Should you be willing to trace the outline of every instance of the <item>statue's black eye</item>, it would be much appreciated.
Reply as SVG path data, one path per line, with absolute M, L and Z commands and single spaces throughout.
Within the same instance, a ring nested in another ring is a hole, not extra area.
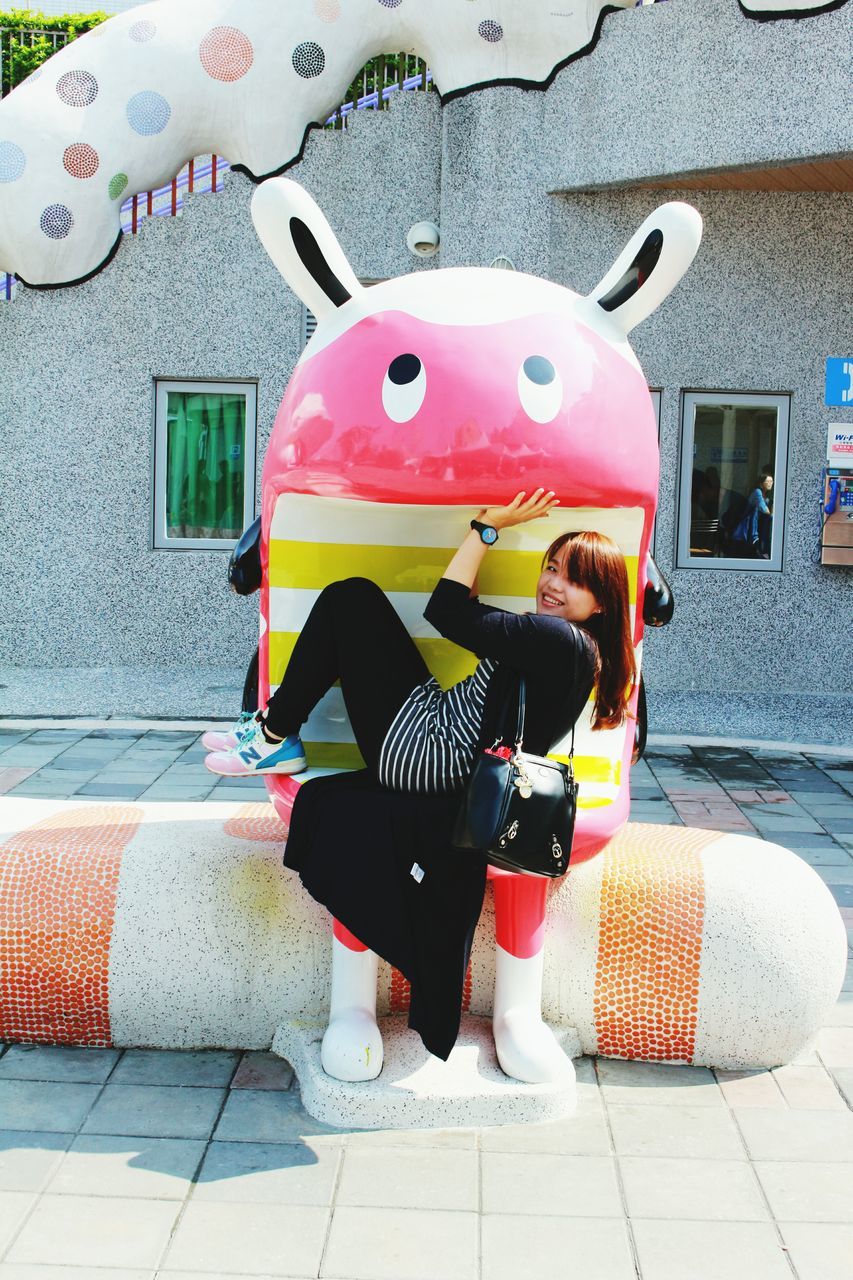
M 410 353 L 397 356 L 391 363 L 388 370 L 388 376 L 391 382 L 399 386 L 406 385 L 413 382 L 418 376 L 421 370 L 421 362 L 416 355 Z
M 544 357 L 536 355 L 528 357 L 524 362 L 523 367 L 524 374 L 533 383 L 539 385 L 549 385 L 554 379 L 557 374 L 552 363 Z
M 398 423 L 409 422 L 422 406 L 426 391 L 426 373 L 421 361 L 417 356 L 411 353 L 406 353 L 398 356 L 391 361 L 384 378 L 382 392 L 382 400 L 385 411 L 391 420 Z
M 553 420 L 561 407 L 563 395 L 561 378 L 550 360 L 540 355 L 531 355 L 524 360 L 518 372 L 518 392 L 521 405 L 532 420 L 541 424 L 545 424 Z

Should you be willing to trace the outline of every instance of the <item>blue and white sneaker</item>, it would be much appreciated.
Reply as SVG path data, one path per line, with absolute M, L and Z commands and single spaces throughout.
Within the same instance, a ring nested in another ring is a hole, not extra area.
M 295 774 L 307 768 L 307 762 L 303 745 L 298 735 L 290 735 L 281 742 L 268 743 L 263 734 L 260 721 L 256 719 L 250 727 L 250 731 L 237 746 L 226 752 L 215 752 L 207 756 L 204 763 L 211 772 L 227 776 L 251 776 L 255 774 Z
M 227 752 L 239 745 L 247 735 L 251 733 L 252 722 L 256 720 L 258 711 L 244 711 L 230 731 L 223 732 L 217 731 L 208 731 L 201 737 L 201 744 L 211 752 Z

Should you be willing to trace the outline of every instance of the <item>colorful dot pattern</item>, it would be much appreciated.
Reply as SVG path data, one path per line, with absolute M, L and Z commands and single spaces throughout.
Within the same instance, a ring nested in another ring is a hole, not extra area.
M 97 151 L 90 145 L 85 143 L 78 143 L 68 146 L 65 150 L 63 156 L 63 166 L 70 175 L 79 179 L 89 179 L 97 172 L 99 165 L 99 159 Z
M 242 31 L 230 26 L 219 26 L 214 28 L 205 35 L 200 44 L 199 55 L 204 70 L 211 78 L 225 82 L 233 82 L 243 77 L 251 67 L 254 59 L 254 53 L 252 43 Z
M 113 200 L 121 196 L 128 184 L 128 175 L 124 173 L 116 173 L 110 180 L 108 187 L 108 194 L 110 199 Z
M 171 107 L 163 96 L 151 90 L 144 90 L 131 97 L 126 106 L 126 117 L 132 129 L 141 136 L 151 136 L 159 134 L 167 127 L 171 114 Z
M 600 1055 L 645 1060 L 692 1062 L 695 1046 L 705 892 L 701 851 L 719 838 L 716 832 L 672 827 L 638 825 L 626 827 L 599 855 L 603 860 L 598 949 L 594 1001 L 594 1019 Z
M 492 43 L 496 43 L 502 40 L 504 34 L 502 26 L 496 21 L 490 19 L 479 22 L 478 31 L 479 35 L 486 41 Z
M 296 72 L 302 77 L 308 79 L 319 76 L 325 70 L 325 54 L 323 48 L 314 41 L 305 41 L 296 46 L 292 54 L 292 64 Z
M 26 166 L 26 155 L 18 145 L 10 141 L 0 141 L 0 183 L 8 183 L 16 181 L 21 177 Z
M 67 105 L 75 107 L 84 107 L 90 105 L 98 95 L 98 83 L 96 79 L 91 73 L 84 70 L 72 70 L 62 75 L 56 84 L 56 91 L 59 98 Z
M 389 1010 L 392 1014 L 409 1012 L 411 1001 L 411 985 L 398 969 L 392 967 L 389 995 Z M 472 993 L 472 977 L 471 968 L 469 963 L 463 984 L 462 1011 L 467 1012 L 470 1008 Z
M 74 221 L 72 213 L 65 205 L 56 203 L 48 206 L 43 210 L 40 219 L 40 225 L 43 232 L 48 238 L 59 240 L 65 238 L 71 231 Z
M 144 43 L 150 41 L 156 34 L 156 24 L 149 20 L 141 20 L 132 24 L 128 32 L 129 37 L 134 41 L 140 43 Z
M 0 900 L 4 912 L 0 938 L 0 1040 L 103 1046 L 111 1044 L 108 983 L 110 942 L 114 924 L 119 874 L 123 853 L 138 828 L 142 811 L 132 806 L 93 805 L 58 813 L 27 828 L 0 846 Z
M 224 823 L 223 829 L 226 835 L 245 840 L 267 843 L 282 843 L 286 838 L 288 830 L 269 803 L 254 803 L 242 806 L 238 812 Z
M 338 0 L 314 0 L 314 14 L 322 21 L 328 23 L 334 23 L 338 21 L 341 15 L 341 6 Z

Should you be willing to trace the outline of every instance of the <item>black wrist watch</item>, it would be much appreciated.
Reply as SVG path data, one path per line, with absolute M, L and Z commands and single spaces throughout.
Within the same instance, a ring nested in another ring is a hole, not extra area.
M 473 518 L 470 523 L 471 529 L 479 533 L 482 542 L 488 546 L 494 544 L 498 539 L 498 530 L 493 526 L 479 522 Z

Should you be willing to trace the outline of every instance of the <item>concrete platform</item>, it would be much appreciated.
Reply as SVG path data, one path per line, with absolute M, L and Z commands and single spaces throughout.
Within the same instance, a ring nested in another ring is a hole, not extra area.
M 446 1063 L 427 1053 L 416 1033 L 409 1031 L 404 1014 L 379 1019 L 385 1054 L 382 1072 L 374 1082 L 342 1083 L 326 1075 L 320 1063 L 320 1046 L 326 1023 L 292 1019 L 281 1025 L 273 1041 L 272 1050 L 291 1063 L 299 1080 L 302 1104 L 313 1118 L 338 1128 L 389 1129 L 421 1129 L 505 1125 L 558 1120 L 571 1115 L 577 1106 L 573 1069 L 562 1083 L 535 1085 L 509 1079 L 498 1066 L 489 1018 L 464 1014 L 456 1046 Z M 551 1027 L 569 1058 L 581 1055 L 580 1041 L 574 1028 Z

